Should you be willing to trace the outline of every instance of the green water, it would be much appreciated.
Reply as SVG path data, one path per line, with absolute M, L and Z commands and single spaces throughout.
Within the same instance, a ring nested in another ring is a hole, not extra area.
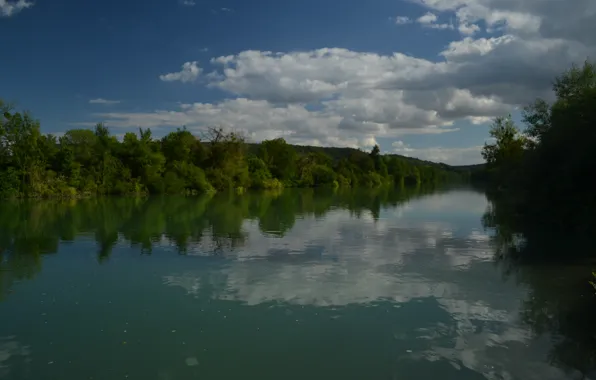
M 483 193 L 465 189 L 433 192 L 406 191 L 315 192 L 311 190 L 194 198 L 116 198 L 70 201 L 3 202 L 0 206 L 0 379 L 128 380 L 210 379 L 574 379 L 593 370 L 592 355 L 573 354 L 569 347 L 579 347 L 585 353 L 584 331 L 561 327 L 574 311 L 559 300 L 577 299 L 577 287 L 568 286 L 569 280 L 592 270 L 588 265 L 513 267 L 495 259 L 496 243 L 481 222 L 489 204 Z

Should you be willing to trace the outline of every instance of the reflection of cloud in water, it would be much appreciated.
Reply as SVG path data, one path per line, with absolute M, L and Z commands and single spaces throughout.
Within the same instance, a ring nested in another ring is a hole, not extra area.
M 199 279 L 195 276 L 190 273 L 185 274 L 173 276 L 164 276 L 163 278 L 164 284 L 172 286 L 177 286 L 186 289 L 189 294 L 198 294 L 199 290 L 200 290 L 201 286 Z
M 549 347 L 549 342 L 545 339 L 533 339 L 528 330 L 517 327 L 508 327 L 498 333 L 479 331 L 471 325 L 466 328 L 458 328 L 454 343 L 451 347 L 433 346 L 424 352 L 412 355 L 412 359 L 422 359 L 430 361 L 447 360 L 456 367 L 463 366 L 482 374 L 489 380 L 514 379 L 544 380 L 569 379 L 576 377 L 569 377 L 561 370 L 548 364 L 545 360 L 547 353 L 545 349 Z M 427 338 L 434 339 L 440 334 L 441 326 L 437 326 L 434 330 L 440 332 Z
M 11 364 L 13 360 L 23 360 L 28 365 L 30 361 L 30 352 L 29 347 L 23 345 L 14 339 L 14 336 L 10 336 L 6 337 L 0 337 L 0 379 L 11 375 Z M 19 378 L 19 374 L 15 374 L 14 378 Z M 21 372 L 20 375 L 24 375 Z M 27 366 L 23 367 L 26 369 Z
M 403 303 L 422 298 L 433 300 L 449 317 L 440 316 L 412 333 L 427 347 L 412 354 L 410 359 L 447 360 L 457 368 L 463 366 L 482 374 L 488 379 L 565 379 L 564 374 L 544 361 L 549 345 L 533 338 L 529 331 L 518 322 L 519 299 L 524 296 L 524 290 L 503 282 L 492 264 L 493 253 L 488 235 L 481 232 L 480 218 L 486 207 L 486 197 L 467 192 L 446 194 L 417 200 L 408 204 L 409 208 L 403 215 L 386 208 L 376 222 L 369 213 L 356 220 L 345 210 L 330 211 L 322 220 L 309 215 L 297 220 L 293 228 L 280 238 L 268 238 L 258 228 L 257 221 L 244 221 L 246 237 L 243 247 L 226 253 L 227 260 L 213 272 L 208 266 L 198 270 L 172 274 L 163 278 L 165 284 L 182 287 L 195 296 L 208 287 L 208 296 L 218 299 L 238 301 L 250 305 L 273 302 L 324 307 L 366 304 L 380 300 Z M 452 226 L 441 213 L 454 211 L 467 222 Z M 408 217 L 420 211 L 435 213 L 432 218 Z M 462 217 L 462 211 L 471 203 L 472 211 Z
M 444 300 L 461 293 L 459 281 L 452 281 L 449 277 L 455 274 L 454 267 L 470 266 L 475 261 L 490 260 L 488 241 L 472 241 L 454 238 L 451 225 L 443 222 L 397 218 L 388 208 L 383 218 L 376 221 L 368 213 L 356 220 L 347 210 L 332 210 L 322 218 L 308 216 L 298 219 L 292 229 L 282 238 L 270 238 L 259 231 L 258 221 L 245 221 L 243 227 L 247 237 L 242 248 L 229 253 L 232 257 L 221 270 L 225 279 L 221 286 L 212 286 L 214 297 L 242 301 L 252 305 L 269 301 L 281 301 L 304 305 L 309 304 L 321 306 L 371 302 L 380 299 L 389 299 L 404 303 L 412 298 L 431 297 Z M 166 284 L 184 287 L 189 293 L 197 293 L 209 270 L 201 272 L 191 272 L 170 275 L 163 279 Z M 433 209 L 441 210 L 462 197 L 457 192 L 429 198 Z M 487 205 L 483 195 L 465 192 L 466 199 L 475 203 L 483 202 L 483 210 Z M 434 257 L 432 262 L 417 264 L 417 255 L 429 254 Z M 416 212 L 416 208 L 427 209 L 422 199 L 417 205 L 409 204 L 409 212 Z M 472 212 L 470 216 L 479 224 L 479 215 Z
M 426 297 L 442 297 L 454 291 L 452 285 L 439 283 L 430 284 L 421 279 L 406 275 L 399 277 L 376 272 L 372 269 L 356 271 L 352 268 L 338 267 L 330 265 L 310 267 L 306 266 L 288 265 L 281 270 L 267 276 L 257 275 L 258 281 L 246 280 L 255 275 L 250 263 L 230 269 L 227 284 L 229 288 L 216 295 L 220 299 L 240 300 L 250 305 L 271 301 L 282 301 L 296 304 L 322 306 L 335 306 L 370 302 L 380 299 L 389 299 L 398 302 L 406 302 L 413 298 Z
M 428 195 L 422 198 L 414 199 L 409 203 L 408 212 L 421 213 L 425 213 L 432 212 L 437 214 L 454 212 L 459 213 L 464 212 L 477 215 L 482 215 L 486 209 L 487 205 L 487 200 L 485 195 L 472 190 L 458 190 L 447 193 L 437 193 Z
M 447 256 L 451 266 L 455 267 L 464 268 L 469 268 L 473 263 L 481 261 L 488 262 L 492 262 L 494 254 L 487 246 L 483 249 L 473 248 L 464 248 L 456 249 L 458 248 L 446 247 L 444 254 Z
M 481 231 L 475 230 L 473 231 L 472 231 L 468 237 L 469 240 L 473 241 L 482 242 L 486 242 L 490 240 L 490 236 L 488 234 L 480 232 Z

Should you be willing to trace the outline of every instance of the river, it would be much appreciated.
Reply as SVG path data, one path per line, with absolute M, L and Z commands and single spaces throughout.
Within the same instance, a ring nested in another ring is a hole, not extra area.
M 220 194 L 213 197 L 115 198 L 61 201 L 0 202 L 0 379 L 112 380 L 117 379 L 161 380 L 210 379 L 342 379 L 390 380 L 399 379 L 587 379 L 594 371 L 593 319 L 585 320 L 595 301 L 584 277 L 593 270 L 587 263 L 537 265 L 519 264 L 503 257 L 503 240 L 486 223 L 490 203 L 484 193 L 466 187 L 431 191 L 382 189 L 373 191 L 291 190 L 275 193 Z

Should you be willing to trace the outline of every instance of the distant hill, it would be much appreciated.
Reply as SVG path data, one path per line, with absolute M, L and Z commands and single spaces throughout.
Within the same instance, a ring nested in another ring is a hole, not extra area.
M 346 147 L 325 147 L 298 145 L 292 145 L 298 154 L 307 154 L 313 152 L 320 152 L 326 154 L 335 160 L 339 160 L 343 158 L 347 158 L 351 153 L 360 151 L 358 149 Z M 385 156 L 397 157 L 415 165 L 426 166 L 435 166 L 447 171 L 451 171 L 460 172 L 480 170 L 484 167 L 484 164 L 464 165 L 453 166 L 443 163 L 439 163 L 401 155 L 395 154 L 385 154 Z M 249 151 L 256 154 L 259 144 L 257 143 L 249 143 Z
M 456 165 L 450 167 L 453 169 L 463 171 L 473 171 L 484 170 L 487 164 L 483 163 L 482 164 L 462 165 Z

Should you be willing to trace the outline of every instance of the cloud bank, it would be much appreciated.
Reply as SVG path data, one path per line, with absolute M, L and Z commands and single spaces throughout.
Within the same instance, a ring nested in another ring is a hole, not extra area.
M 159 78 L 165 82 L 180 82 L 222 91 L 229 98 L 212 103 L 181 104 L 178 109 L 139 113 L 102 113 L 95 115 L 114 127 L 144 126 L 153 128 L 186 126 L 191 130 L 216 125 L 242 130 L 254 140 L 284 136 L 290 143 L 338 146 L 366 147 L 374 140 L 401 141 L 404 135 L 456 132 L 462 122 L 481 125 L 496 116 L 507 114 L 539 97 L 552 98 L 551 83 L 553 78 L 574 63 L 580 63 L 596 53 L 596 2 L 589 0 L 566 1 L 454 0 L 415 0 L 420 6 L 419 17 L 397 16 L 394 27 L 433 28 L 457 36 L 432 59 L 415 57 L 399 52 L 388 54 L 354 51 L 341 48 L 324 48 L 307 51 L 279 52 L 248 50 L 232 55 L 215 57 L 200 67 L 197 61 L 184 62 L 180 71 L 161 74 Z M 441 151 L 428 156 L 441 157 Z

